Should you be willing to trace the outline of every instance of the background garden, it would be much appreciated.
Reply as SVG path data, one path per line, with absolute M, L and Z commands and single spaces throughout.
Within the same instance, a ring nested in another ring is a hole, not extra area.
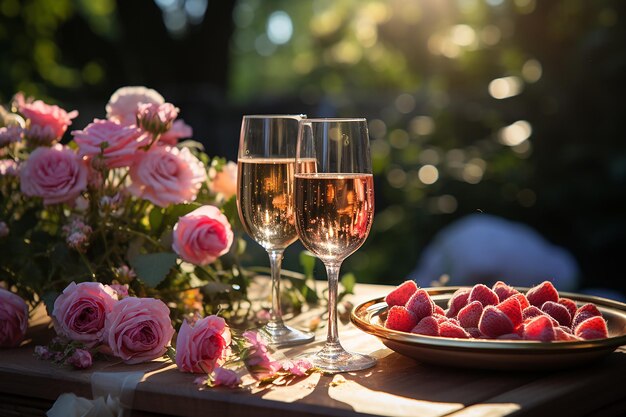
M 106 0 L 0 0 L 0 103 L 8 103 L 16 90 L 81 112 L 71 128 L 80 128 L 105 113 L 102 105 L 120 85 L 143 85 L 156 89 L 181 109 L 181 114 L 210 154 L 235 160 L 242 113 L 305 113 L 311 116 L 361 116 L 368 117 L 376 182 L 376 217 L 370 237 L 362 249 L 346 261 L 344 270 L 354 272 L 359 282 L 398 283 L 414 269 L 423 250 L 444 227 L 469 214 L 486 213 L 525 223 L 541 233 L 547 240 L 572 252 L 581 270 L 581 287 L 603 287 L 626 292 L 621 256 L 626 246 L 626 151 L 623 102 L 626 67 L 626 3 L 616 0 L 316 0 L 312 1 Z M 299 269 L 296 244 L 287 251 L 286 268 Z M 251 242 L 248 262 L 265 262 L 266 256 Z

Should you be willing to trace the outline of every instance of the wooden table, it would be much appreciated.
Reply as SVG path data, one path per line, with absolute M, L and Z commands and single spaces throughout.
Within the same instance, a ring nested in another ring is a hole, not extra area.
M 140 372 L 141 380 L 136 386 L 132 400 L 132 416 L 262 416 L 353 416 L 366 415 L 426 417 L 439 416 L 459 417 L 464 416 L 626 416 L 626 346 L 621 347 L 601 362 L 582 368 L 541 373 L 478 371 L 443 368 L 427 365 L 400 355 L 388 349 L 377 339 L 360 331 L 350 324 L 340 327 L 341 341 L 348 349 L 375 355 L 379 360 L 375 367 L 365 371 L 331 376 L 315 374 L 290 386 L 274 386 L 264 391 L 234 390 L 217 388 L 200 391 L 193 382 L 195 376 L 179 372 L 174 365 L 165 361 L 130 366 L 114 362 L 97 361 L 90 370 L 78 371 L 33 358 L 33 345 L 42 344 L 40 328 L 34 323 L 29 334 L 34 340 L 20 348 L 0 350 L 0 416 L 44 415 L 61 393 L 69 392 L 92 399 L 92 378 L 95 374 L 100 376 L 113 372 Z M 386 294 L 390 287 L 359 285 L 353 299 L 355 303 Z M 322 329 L 314 344 L 280 351 L 289 357 L 305 350 L 318 350 L 325 337 Z

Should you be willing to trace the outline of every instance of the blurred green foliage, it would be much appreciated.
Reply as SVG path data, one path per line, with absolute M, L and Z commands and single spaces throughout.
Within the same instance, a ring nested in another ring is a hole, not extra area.
M 624 3 L 619 1 L 451 0 L 318 0 L 310 2 L 241 0 L 234 9 L 232 98 L 241 102 L 296 94 L 315 116 L 368 116 L 376 178 L 377 213 L 371 235 L 364 247 L 346 261 L 346 270 L 354 271 L 362 282 L 399 282 L 414 268 L 421 251 L 441 228 L 460 217 L 478 210 L 531 224 L 553 242 L 569 248 L 581 264 L 587 285 L 625 288 L 616 276 L 620 245 L 626 243 L 625 195 L 626 151 L 620 112 L 626 66 Z M 291 20 L 291 28 L 276 16 L 284 12 Z
M 97 59 L 87 59 L 82 62 L 71 62 L 63 49 L 64 39 L 59 34 L 59 29 L 77 14 L 88 23 L 88 29 L 99 36 L 111 39 L 118 35 L 115 17 L 115 0 L 0 0 L 0 102 L 6 102 L 15 91 L 22 91 L 29 95 L 40 97 L 45 97 L 59 90 L 72 90 L 77 91 L 85 86 L 101 83 L 104 77 L 104 69 Z M 92 51 L 85 50 L 84 56 L 95 55 Z
M 363 116 L 368 117 L 376 182 L 377 212 L 372 232 L 364 247 L 347 260 L 344 270 L 355 272 L 358 281 L 399 283 L 417 262 L 421 251 L 439 230 L 458 218 L 478 210 L 531 224 L 551 241 L 571 250 L 583 269 L 585 284 L 625 289 L 619 260 L 626 243 L 626 153 L 622 113 L 626 67 L 626 2 L 615 0 L 359 0 L 266 1 L 252 0 L 209 2 L 202 25 L 214 28 L 212 36 L 191 26 L 172 30 L 171 19 L 192 4 L 208 4 L 202 0 L 117 0 L 0 0 L 0 102 L 18 90 L 41 97 L 69 97 L 68 91 L 80 95 L 95 89 L 109 94 L 121 84 L 159 82 L 191 95 L 200 89 L 196 83 L 213 68 L 226 69 L 227 81 L 218 70 L 214 76 L 227 93 L 211 100 L 218 103 L 217 116 L 199 137 L 236 136 L 241 112 L 306 112 L 312 116 Z M 228 53 L 217 32 L 231 40 Z M 206 108 L 200 109 L 198 121 L 206 119 Z M 198 131 L 202 124 L 188 120 Z

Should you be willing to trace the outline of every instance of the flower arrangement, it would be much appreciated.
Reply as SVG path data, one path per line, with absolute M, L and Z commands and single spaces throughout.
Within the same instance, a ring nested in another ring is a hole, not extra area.
M 169 356 L 182 372 L 205 374 L 196 381 L 200 386 L 241 386 L 243 369 L 262 384 L 303 376 L 315 371 L 307 361 L 276 361 L 256 331 L 243 331 L 250 319 L 263 321 L 263 310 L 254 312 L 246 294 L 252 275 L 265 271 L 261 268 L 242 269 L 238 259 L 245 247 L 237 230 L 239 225 L 235 202 L 237 164 L 205 154 L 200 143 L 184 139 L 193 135 L 191 127 L 178 117 L 179 110 L 155 91 L 144 87 L 122 87 L 109 98 L 104 119 L 96 119 L 80 130 L 67 131 L 78 113 L 17 94 L 8 108 L 0 107 L 0 331 L 0 347 L 17 347 L 25 339 L 29 307 L 44 302 L 57 334 L 46 346 L 35 346 L 35 356 L 82 369 L 90 367 L 95 355 L 111 355 L 130 365 Z M 292 284 L 282 294 L 295 312 L 306 302 L 318 302 L 318 294 L 306 282 L 313 279 L 314 257 L 302 252 L 300 258 L 305 274 L 287 273 Z M 350 292 L 355 278 L 346 273 L 342 296 Z
M 6 288 L 12 288 L 31 305 L 44 301 L 50 313 L 59 293 L 72 282 L 97 281 L 141 298 L 158 298 L 168 306 L 177 327 L 185 316 L 206 315 L 222 309 L 225 316 L 234 319 L 246 298 L 249 275 L 237 262 L 243 247 L 230 225 L 237 225 L 235 203 L 236 165 L 219 158 L 209 159 L 198 142 L 181 139 L 192 137 L 192 129 L 178 116 L 179 110 L 155 91 L 144 87 L 122 87 L 113 94 L 106 106 L 106 118 L 94 120 L 81 130 L 67 131 L 78 113 L 17 94 L 7 109 L 0 107 L 0 278 Z

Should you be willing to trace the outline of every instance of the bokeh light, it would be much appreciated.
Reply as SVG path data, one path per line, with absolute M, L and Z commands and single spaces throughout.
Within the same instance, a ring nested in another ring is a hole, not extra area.
M 280 45 L 287 43 L 291 39 L 293 32 L 293 24 L 291 19 L 287 13 L 283 11 L 277 11 L 272 13 L 269 17 L 267 25 L 267 36 L 270 41 L 275 44 Z
M 419 178 L 421 182 L 427 185 L 434 184 L 439 178 L 439 172 L 437 168 L 433 165 L 424 165 L 419 169 L 418 174 Z
M 508 77 L 498 78 L 491 81 L 488 86 L 489 94 L 494 98 L 499 99 L 503 99 L 515 96 L 521 93 L 523 86 L 522 80 L 518 77 L 514 76 L 510 76 Z
M 499 131 L 498 136 L 500 142 L 508 146 L 515 146 L 519 145 L 525 141 L 531 136 L 532 132 L 532 128 L 529 122 L 523 120 L 519 120 L 510 125 L 504 127 Z

